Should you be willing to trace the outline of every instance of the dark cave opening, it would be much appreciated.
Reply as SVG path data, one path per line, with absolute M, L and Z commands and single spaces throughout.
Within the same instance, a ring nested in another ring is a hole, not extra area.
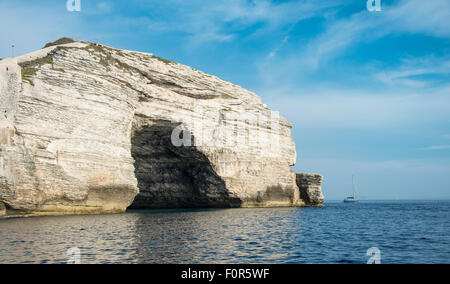
M 173 130 L 180 125 L 164 120 L 158 120 L 143 124 L 135 128 L 132 138 L 132 155 L 135 161 L 135 172 L 140 192 L 129 209 L 166 209 L 189 208 L 219 208 L 240 207 L 241 201 L 230 196 L 223 181 L 214 170 L 208 158 L 195 147 L 177 147 L 172 144 L 171 138 Z

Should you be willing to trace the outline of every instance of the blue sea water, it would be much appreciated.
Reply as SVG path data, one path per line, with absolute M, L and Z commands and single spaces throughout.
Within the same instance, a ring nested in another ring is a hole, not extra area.
M 365 255 L 369 248 L 376 247 L 381 253 L 381 263 L 450 263 L 450 201 L 367 201 L 356 204 L 346 204 L 339 202 L 328 202 L 324 208 L 272 208 L 209 210 L 134 211 L 124 214 L 0 219 L 0 263 L 66 263 L 69 258 L 66 251 L 73 247 L 79 248 L 81 263 L 269 263 L 367 263 L 369 256 Z

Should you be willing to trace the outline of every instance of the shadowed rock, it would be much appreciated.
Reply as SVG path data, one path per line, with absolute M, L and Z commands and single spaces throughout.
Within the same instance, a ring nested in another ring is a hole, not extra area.
M 0 203 L 0 216 L 5 216 L 6 214 L 6 209 L 5 205 L 1 202 Z
M 322 186 L 323 176 L 318 174 L 310 174 L 299 173 L 297 176 L 297 184 L 300 190 L 300 198 L 304 201 L 307 206 L 322 206 L 324 203 L 324 197 L 322 191 Z
M 168 121 L 161 120 L 159 121 L 152 121 L 150 125 L 145 125 L 134 131 L 132 138 L 132 154 L 135 161 L 135 171 L 138 182 L 139 192 L 131 207 L 135 209 L 174 208 L 241 207 L 241 199 L 231 197 L 224 182 L 212 168 L 211 163 L 205 155 L 194 147 L 175 147 L 171 141 L 172 132 L 180 124 L 175 124 Z

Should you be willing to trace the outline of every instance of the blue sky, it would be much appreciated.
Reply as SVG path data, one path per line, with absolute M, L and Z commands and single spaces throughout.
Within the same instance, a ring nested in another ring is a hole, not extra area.
M 97 41 L 114 47 L 153 53 L 215 75 L 258 93 L 266 104 L 290 120 L 294 125 L 293 133 L 299 156 L 295 171 L 319 172 L 325 175 L 324 193 L 328 199 L 343 199 L 351 190 L 351 174 L 356 174 L 359 195 L 366 199 L 450 199 L 450 2 L 446 0 L 381 0 L 382 12 L 369 12 L 366 8 L 366 0 L 294 0 L 290 1 L 204 0 L 171 0 L 159 1 L 137 0 L 121 1 L 81 0 L 81 12 L 69 12 L 66 8 L 66 0 L 14 1 L 0 0 L 0 57 L 9 57 L 11 44 L 16 44 L 16 54 L 22 54 L 41 48 L 44 44 L 65 36 L 90 41 Z

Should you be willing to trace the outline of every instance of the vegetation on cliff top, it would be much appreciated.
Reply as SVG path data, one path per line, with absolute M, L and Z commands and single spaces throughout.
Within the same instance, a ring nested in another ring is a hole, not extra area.
M 58 46 L 54 51 L 50 52 L 44 57 L 20 63 L 22 70 L 22 80 L 29 82 L 33 87 L 34 84 L 31 78 L 36 75 L 37 71 L 42 65 L 49 64 L 53 64 L 53 56 L 57 50 L 69 49 L 69 47 L 59 46 L 65 44 L 77 42 L 75 39 L 64 37 L 53 42 L 45 44 L 44 48 L 55 46 Z M 94 53 L 101 54 L 100 57 L 99 64 L 100 64 L 109 70 L 111 66 L 116 66 L 131 73 L 136 72 L 145 77 L 148 77 L 148 75 L 137 69 L 123 62 L 117 58 L 113 57 L 113 53 L 120 56 L 125 56 L 121 50 L 98 44 L 93 43 L 89 43 L 84 49 L 92 54 Z M 175 62 L 153 55 L 151 57 L 166 64 L 175 63 Z M 64 69 L 54 69 L 58 71 L 64 72 Z
M 64 38 L 61 38 L 53 42 L 49 43 L 48 43 L 43 47 L 45 48 L 58 45 L 71 43 L 76 42 L 74 39 L 66 37 L 62 37 Z
M 99 64 L 100 64 L 109 70 L 111 66 L 115 65 L 122 69 L 122 70 L 130 72 L 130 73 L 137 70 L 136 69 L 114 57 L 111 55 L 115 52 L 116 55 L 123 56 L 122 52 L 120 50 L 101 45 L 95 44 L 90 44 L 83 48 L 90 53 L 93 54 L 93 53 L 97 53 L 97 55 L 100 55 Z
M 167 64 L 171 63 L 175 63 L 174 62 L 157 56 L 154 56 L 153 54 L 152 58 L 156 59 L 162 62 Z

